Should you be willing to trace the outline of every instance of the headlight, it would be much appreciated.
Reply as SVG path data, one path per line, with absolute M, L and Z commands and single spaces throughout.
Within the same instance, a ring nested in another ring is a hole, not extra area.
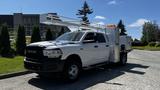
M 61 56 L 62 55 L 62 51 L 59 49 L 50 49 L 46 50 L 43 50 L 43 55 L 48 57 L 49 58 L 57 58 Z

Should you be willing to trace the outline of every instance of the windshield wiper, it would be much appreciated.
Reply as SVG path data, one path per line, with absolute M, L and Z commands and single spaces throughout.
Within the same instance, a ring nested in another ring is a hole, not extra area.
M 67 44 L 77 44 L 74 42 L 70 42 Z

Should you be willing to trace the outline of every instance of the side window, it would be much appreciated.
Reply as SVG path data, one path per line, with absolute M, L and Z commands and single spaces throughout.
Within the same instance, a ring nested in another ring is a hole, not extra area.
M 97 37 L 96 37 L 98 42 L 101 43 L 106 43 L 105 39 L 103 34 L 99 33 L 97 33 Z
M 88 33 L 84 39 L 85 40 L 96 40 L 94 39 L 95 37 L 94 33 Z

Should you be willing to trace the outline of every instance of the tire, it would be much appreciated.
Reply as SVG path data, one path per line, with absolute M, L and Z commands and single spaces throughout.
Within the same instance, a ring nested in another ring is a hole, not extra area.
M 38 77 L 42 79 L 48 78 L 48 75 L 47 77 L 45 73 L 36 73 L 38 74 L 37 78 Z
M 121 52 L 120 55 L 120 65 L 124 66 L 125 64 L 126 66 L 127 60 L 127 52 Z
M 70 61 L 66 63 L 64 69 L 63 73 L 65 80 L 72 82 L 76 81 L 79 77 L 80 72 L 81 68 L 80 63 L 74 61 Z

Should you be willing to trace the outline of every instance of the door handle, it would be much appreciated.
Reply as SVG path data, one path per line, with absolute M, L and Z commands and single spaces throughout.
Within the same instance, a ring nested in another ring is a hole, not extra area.
M 96 45 L 93 47 L 98 48 L 98 45 Z
M 106 47 L 109 47 L 109 45 L 106 45 Z

